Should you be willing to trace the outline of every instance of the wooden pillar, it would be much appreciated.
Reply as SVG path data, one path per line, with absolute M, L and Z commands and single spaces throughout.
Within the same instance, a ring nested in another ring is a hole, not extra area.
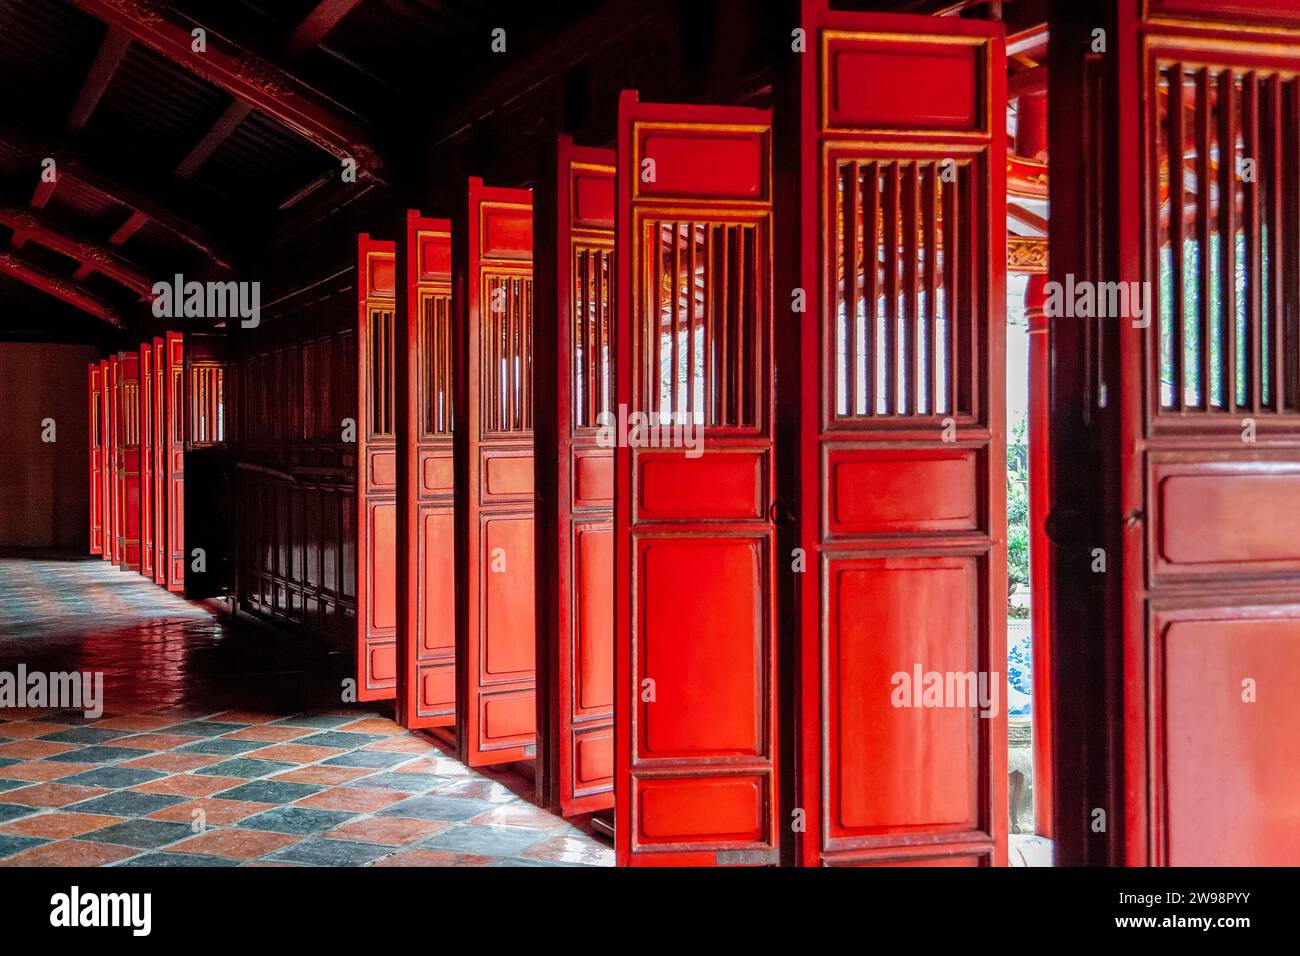
M 1051 839 L 1053 833 L 1052 800 L 1051 695 L 1051 669 L 1049 632 L 1051 619 L 1050 554 L 1046 531 L 1050 460 L 1049 435 L 1049 387 L 1050 361 L 1047 318 L 1045 307 L 1047 275 L 1032 275 L 1025 291 L 1025 308 L 1029 338 L 1029 387 L 1028 420 L 1029 494 L 1032 675 L 1033 772 L 1035 833 Z

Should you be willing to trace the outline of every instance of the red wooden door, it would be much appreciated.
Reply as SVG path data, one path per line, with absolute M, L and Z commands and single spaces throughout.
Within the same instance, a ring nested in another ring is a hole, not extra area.
M 117 566 L 121 565 L 123 548 L 122 533 L 122 492 L 123 480 L 122 463 L 123 459 L 121 443 L 122 432 L 121 427 L 122 410 L 121 401 L 121 373 L 119 356 L 115 354 L 109 358 L 110 391 L 108 407 L 109 411 L 110 466 L 109 508 L 111 523 L 111 562 Z
M 622 865 L 705 865 L 776 863 L 778 844 L 773 525 L 772 249 L 771 118 L 768 110 L 640 103 L 635 92 L 625 92 L 620 102 L 618 136 L 616 395 L 630 428 L 615 453 L 615 710 L 616 852 Z M 649 447 L 633 415 L 679 426 L 678 447 Z
M 357 508 L 357 699 L 364 701 L 394 698 L 397 681 L 396 519 L 396 456 L 394 388 L 395 247 L 392 241 L 374 240 L 364 233 L 358 237 L 358 333 Z
M 398 458 L 399 600 L 401 618 L 399 655 L 398 712 L 405 727 L 450 727 L 455 721 L 455 523 L 453 467 L 453 348 L 451 286 L 451 221 L 424 217 L 408 210 L 398 247 L 396 368 Z
M 102 554 L 104 538 L 102 496 L 102 474 L 103 466 L 100 423 L 101 407 L 100 364 L 93 361 L 88 368 L 88 394 L 89 504 L 89 521 L 90 533 L 89 548 L 91 554 Z
M 796 799 L 805 827 L 796 831 L 803 865 L 1003 865 L 1006 858 L 1006 639 L 1004 338 L 1005 282 L 1005 59 L 1001 25 L 949 18 L 828 12 L 825 0 L 804 0 L 801 19 L 809 51 L 798 59 L 797 129 L 798 237 L 793 285 L 806 291 L 806 313 L 793 315 L 800 341 L 800 462 L 802 571 L 798 668 L 800 769 Z M 925 707 L 918 685 L 934 674 L 977 693 Z M 977 706 L 981 686 L 991 707 Z
M 122 567 L 139 572 L 141 565 L 140 450 L 141 432 L 140 414 L 141 410 L 140 393 L 139 354 L 135 351 L 128 351 L 119 354 L 119 364 L 121 400 L 122 496 L 121 507 L 122 533 Z
M 141 574 L 153 580 L 154 574 L 154 560 L 155 556 L 153 516 L 154 466 L 154 415 L 155 409 L 154 390 L 153 349 L 151 343 L 144 343 L 139 346 L 140 401 L 140 516 L 141 538 Z
M 185 551 L 184 492 L 186 407 L 184 381 L 184 344 L 182 333 L 167 332 L 165 336 L 166 436 L 166 510 L 167 586 L 169 590 L 178 593 L 184 593 L 187 556 Z
M 1057 613 L 1053 652 L 1062 680 L 1072 677 L 1091 712 L 1058 710 L 1053 726 L 1065 754 L 1086 754 L 1057 780 L 1056 835 L 1065 863 L 1092 861 L 1134 865 L 1262 866 L 1300 864 L 1300 764 L 1295 747 L 1300 731 L 1300 506 L 1300 185 L 1300 4 L 1120 0 L 1109 19 L 1089 25 L 1061 10 L 1051 40 L 1069 57 L 1051 77 L 1082 109 L 1061 121 L 1052 142 L 1052 280 L 1122 282 L 1128 294 L 1112 312 L 1052 321 L 1053 356 L 1086 355 L 1094 361 L 1073 378 L 1054 368 L 1057 422 L 1076 436 L 1087 425 L 1107 452 L 1093 468 L 1053 471 L 1052 505 L 1060 525 L 1077 514 L 1083 494 L 1098 502 L 1111 564 L 1105 580 L 1123 616 L 1081 624 Z M 1085 588 L 1075 548 L 1057 546 L 1059 609 L 1069 611 Z M 1089 26 L 1105 28 L 1112 42 L 1106 57 L 1087 57 Z M 1106 835 L 1090 831 L 1079 806 L 1107 808 Z M 1091 671 L 1074 648 L 1082 644 L 1108 667 Z M 1108 792 L 1088 794 L 1089 780 L 1114 781 Z M 1068 336 L 1089 351 L 1065 352 Z M 1086 735 L 1096 727 L 1108 751 Z M 1055 160 L 1068 155 L 1058 184 Z
M 112 405 L 111 400 L 111 371 L 109 361 L 105 359 L 99 362 L 99 413 L 98 422 L 101 468 L 100 474 L 99 493 L 103 534 L 101 558 L 111 562 L 114 537 L 112 494 L 114 478 L 114 451 L 111 438 Z
M 454 437 L 457 498 L 457 556 L 456 731 L 459 757 L 472 767 L 531 757 L 535 752 L 534 508 L 532 334 L 532 211 L 530 190 L 486 187 L 479 178 L 469 179 L 465 227 L 456 226 L 455 241 L 463 244 L 453 301 L 456 310 L 456 406 L 464 415 Z
M 552 189 L 537 197 L 537 253 L 549 267 L 537 275 L 538 331 L 534 339 L 536 376 L 535 435 L 538 492 L 536 524 L 537 652 L 539 692 L 537 696 L 538 756 L 537 778 L 543 803 L 569 816 L 613 806 L 613 450 L 598 443 L 599 429 L 612 405 L 612 359 L 614 256 L 614 150 L 577 147 L 564 135 L 558 140 Z
M 152 342 L 153 394 L 153 410 L 152 414 L 153 432 L 153 486 L 151 496 L 153 506 L 154 572 L 154 582 L 166 586 L 168 568 L 166 510 L 167 488 L 166 465 L 167 460 L 166 399 L 166 373 L 165 344 L 162 338 L 155 337 Z

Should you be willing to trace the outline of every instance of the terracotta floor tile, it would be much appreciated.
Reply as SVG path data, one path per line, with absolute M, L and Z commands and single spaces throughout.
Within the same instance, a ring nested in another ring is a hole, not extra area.
M 565 826 L 564 819 L 530 804 L 520 802 L 503 804 L 473 818 L 470 822 L 477 824 L 492 824 L 550 830 Z
M 407 733 L 405 729 L 394 721 L 384 718 L 367 718 L 354 723 L 340 726 L 336 729 L 340 731 L 360 733 L 385 734 L 394 735 Z
M 374 867 L 444 867 L 485 866 L 495 861 L 493 857 L 433 850 L 408 850 L 393 854 L 376 862 Z
M 240 740 L 257 741 L 275 743 L 288 741 L 316 733 L 316 729 L 285 726 L 258 725 L 224 735 L 223 737 Z
M 9 743 L 0 744 L 0 757 L 31 759 L 37 759 L 55 755 L 78 749 L 76 745 L 36 740 L 17 740 Z
M 329 810 L 347 810 L 365 813 L 372 813 L 408 798 L 408 794 L 396 792 L 345 788 L 337 787 L 313 795 L 298 801 L 296 805 Z
M 416 754 L 421 754 L 437 750 L 436 746 L 429 742 L 418 737 L 407 735 L 392 735 L 383 740 L 366 745 L 361 749 L 389 752 L 396 752 Z
M 25 818 L 0 826 L 0 833 L 55 839 L 64 839 L 73 837 L 121 822 L 124 818 L 110 816 L 72 812 L 49 812 Z
M 556 836 L 547 839 L 523 852 L 522 857 L 548 862 L 578 863 L 593 866 L 614 866 L 614 849 L 601 844 L 571 836 Z
M 1 736 L 13 739 L 26 739 L 35 738 L 68 730 L 68 725 L 43 722 L 14 721 L 4 724 Z
M 0 866 L 71 866 L 82 867 L 107 865 L 137 855 L 140 851 L 133 848 L 114 845 L 73 840 L 61 840 L 30 849 L 1 861 Z
M 318 784 L 332 786 L 348 782 L 375 772 L 374 768 L 355 768 L 336 766 L 325 766 L 318 765 L 302 767 L 280 773 L 270 779 L 278 781 Z
M 305 764 L 313 763 L 340 755 L 345 752 L 342 748 L 338 748 L 291 744 L 285 744 L 265 748 L 257 751 L 254 756 L 259 759 Z
M 268 723 L 288 715 L 281 713 L 271 713 L 249 710 L 231 710 L 216 714 L 212 719 L 217 722 L 260 724 Z
M 298 842 L 303 837 L 270 832 L 232 828 L 213 830 L 167 848 L 169 852 L 198 853 L 245 860 L 250 860 Z
M 34 807 L 59 807 L 106 794 L 111 791 L 101 788 L 50 783 L 43 783 L 6 792 L 2 796 L 3 802 Z
M 99 765 L 38 760 L 33 760 L 0 768 L 0 775 L 7 779 L 43 782 L 85 771 L 96 769 Z M 4 796 L 0 796 L 1 803 Z
M 128 761 L 120 765 L 135 768 L 143 768 L 176 773 L 189 772 L 221 761 L 228 758 L 222 755 L 188 754 L 171 753 L 158 753 Z
M 446 829 L 451 824 L 441 821 L 375 817 L 348 822 L 327 832 L 327 838 L 391 846 L 406 845 Z
M 111 742 L 113 746 L 119 746 L 134 749 L 154 751 L 163 751 L 199 740 L 200 738 L 188 736 L 149 733 L 120 738 Z
M 166 794 L 195 797 L 205 797 L 223 790 L 238 786 L 245 782 L 242 779 L 179 773 L 131 788 L 138 791 L 147 793 Z
M 272 808 L 274 804 L 209 798 L 202 798 L 171 806 L 148 815 L 148 819 L 193 823 L 195 810 L 202 810 L 208 826 L 222 826 L 231 825 L 250 816 Z
M 168 717 L 139 714 L 131 714 L 97 721 L 93 726 L 102 728 L 134 731 L 144 733 L 175 724 L 175 720 Z

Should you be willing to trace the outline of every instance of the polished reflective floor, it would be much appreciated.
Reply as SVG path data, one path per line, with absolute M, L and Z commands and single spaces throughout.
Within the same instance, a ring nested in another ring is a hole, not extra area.
M 221 616 L 96 559 L 0 555 L 0 694 L 19 674 L 103 674 L 102 716 L 90 717 L 79 707 L 0 707 L 0 865 L 215 865 L 488 866 L 613 865 L 613 852 L 582 828 L 531 805 L 532 781 L 508 769 L 483 773 L 464 767 L 429 737 L 408 733 L 373 706 L 340 704 L 349 660 L 310 641 Z

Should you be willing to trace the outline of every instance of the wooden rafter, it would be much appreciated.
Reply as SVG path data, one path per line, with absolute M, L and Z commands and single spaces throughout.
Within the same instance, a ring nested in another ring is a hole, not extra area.
M 131 38 L 211 83 L 334 156 L 356 159 L 359 175 L 382 181 L 382 164 L 369 132 L 363 124 L 346 114 L 331 101 L 283 69 L 243 49 L 213 31 L 207 29 L 205 52 L 194 51 L 192 30 L 200 26 L 159 0 L 70 0 L 77 8 L 129 34 Z
M 201 139 L 180 162 L 174 171 L 174 175 L 180 178 L 188 178 L 201 166 L 234 131 L 253 110 L 252 106 L 242 100 L 235 100 L 230 105 Z
M 94 60 L 84 80 L 67 121 L 68 132 L 77 132 L 85 126 L 121 62 L 131 42 L 130 37 L 122 30 L 109 26 Z
M 360 0 L 320 0 L 310 13 L 303 19 L 286 40 L 285 49 L 290 56 L 301 56 L 318 46 L 335 26 L 362 1 Z
M 124 325 L 116 310 L 76 281 L 59 277 L 13 253 L 0 251 L 0 273 L 8 275 L 34 288 L 69 304 L 117 329 L 124 329 Z
M 229 254 L 194 221 L 172 209 L 176 204 L 173 198 L 165 197 L 167 201 L 160 201 L 131 186 L 98 171 L 93 162 L 78 149 L 66 143 L 42 143 L 13 128 L 0 126 L 0 142 L 8 143 L 32 158 L 51 157 L 55 159 L 58 177 L 70 176 L 97 192 L 152 220 L 182 239 L 211 259 L 219 269 L 231 269 Z M 151 184 L 150 190 L 161 188 Z
M 81 265 L 74 278 L 82 279 L 91 272 L 98 272 L 139 294 L 143 299 L 150 296 L 152 284 L 144 273 L 118 253 L 92 240 L 76 235 L 66 228 L 51 221 L 46 213 L 4 204 L 0 204 L 0 224 L 25 233 L 28 239 L 59 253 L 77 260 Z

